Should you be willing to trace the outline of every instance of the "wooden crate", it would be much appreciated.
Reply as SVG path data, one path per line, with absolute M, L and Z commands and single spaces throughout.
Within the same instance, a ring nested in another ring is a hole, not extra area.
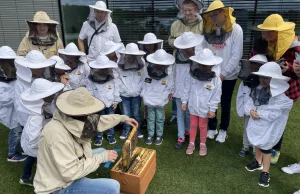
M 146 191 L 156 171 L 156 150 L 151 150 L 153 151 L 143 167 L 139 175 L 136 175 L 125 173 L 115 170 L 117 166 L 118 166 L 122 159 L 119 160 L 111 170 L 111 178 L 117 180 L 120 184 L 121 188 L 121 192 L 123 192 L 133 194 L 144 194 Z M 150 149 L 142 148 L 143 149 L 149 150 Z

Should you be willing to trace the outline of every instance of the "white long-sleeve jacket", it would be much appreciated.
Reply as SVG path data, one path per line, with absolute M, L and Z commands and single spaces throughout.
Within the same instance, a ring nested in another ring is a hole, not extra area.
M 249 99 L 250 98 L 249 94 L 250 95 L 251 90 L 247 85 L 246 87 L 242 81 L 239 86 L 237 95 L 236 100 L 236 110 L 239 117 L 244 117 L 245 115 L 245 105 Z
M 166 77 L 159 80 L 152 79 L 148 74 L 146 71 L 146 75 L 145 78 L 143 82 L 143 88 L 141 93 L 141 97 L 143 97 L 144 103 L 146 105 L 152 107 L 163 107 L 168 103 L 169 99 L 169 94 L 173 92 L 172 91 L 174 86 L 174 81 L 172 73 L 167 76 Z
M 38 147 L 38 143 L 39 137 L 45 124 L 49 122 L 52 119 L 49 119 L 45 120 L 44 116 L 42 113 L 42 107 L 44 103 L 44 101 L 43 100 L 40 100 L 31 102 L 26 101 L 22 101 L 23 106 L 24 104 L 24 109 L 21 110 L 22 113 L 27 113 L 29 116 L 27 121 L 24 127 L 21 138 L 21 146 L 25 154 L 33 157 L 37 157 Z
M 25 90 L 30 88 L 33 80 L 32 79 L 32 74 L 30 69 L 19 65 L 15 63 L 17 70 L 16 75 L 17 73 L 17 79 L 14 85 L 15 96 L 14 97 L 14 106 L 17 113 L 17 119 L 20 125 L 23 126 L 25 125 L 29 115 L 24 113 L 22 113 L 18 110 L 24 108 L 22 103 L 21 102 L 21 95 Z
M 107 108 L 112 106 L 113 104 L 117 104 L 121 102 L 119 87 L 116 79 L 113 79 L 103 84 L 96 83 L 91 81 L 92 80 L 88 80 L 87 88 L 91 93 L 94 97 L 100 100 L 104 103 Z
M 11 129 L 18 127 L 19 125 L 16 111 L 14 107 L 14 101 L 15 97 L 14 86 L 16 81 L 13 81 L 8 83 L 0 82 L 0 122 L 8 128 Z
M 69 74 L 69 81 L 67 85 L 65 86 L 64 91 L 70 90 L 72 89 L 76 89 L 80 87 L 86 87 L 88 78 L 90 72 L 90 68 L 87 63 L 83 63 L 85 64 L 80 65 L 74 70 L 70 73 Z
M 254 106 L 252 98 L 249 98 L 245 106 L 245 115 L 250 116 L 250 110 L 256 110 L 256 111 L 260 118 L 258 120 L 254 120 L 250 117 L 247 128 L 247 135 L 250 141 L 254 146 L 265 150 L 269 150 L 277 144 L 281 137 L 283 133 L 288 119 L 289 113 L 293 105 L 293 100 L 290 99 L 283 93 L 269 99 L 269 103 L 266 105 L 258 106 Z
M 129 97 L 135 97 L 140 96 L 142 89 L 144 79 L 145 75 L 145 70 L 146 66 L 143 67 L 143 68 L 138 71 L 123 71 L 122 69 L 118 68 L 117 69 L 118 77 L 116 78 L 118 83 L 120 92 L 120 96 Z
M 221 88 L 222 83 L 219 76 L 215 76 L 211 81 L 201 81 L 197 80 L 190 76 L 185 80 L 185 86 L 183 96 L 181 99 L 182 103 L 184 104 L 188 103 L 188 107 L 190 112 L 190 114 L 198 116 L 203 118 L 207 118 L 209 112 L 214 112 L 218 109 L 218 104 L 220 101 L 222 90 L 222 86 Z
M 175 64 L 173 68 L 174 69 L 173 74 L 174 72 L 174 90 L 173 97 L 178 98 L 182 98 L 185 86 L 185 81 L 189 76 L 190 78 L 189 70 L 190 72 L 190 64 L 188 63 L 184 64 Z
M 223 44 L 219 45 L 214 44 L 214 45 L 209 44 L 205 41 L 203 41 L 203 48 L 208 48 L 212 50 L 216 55 L 223 58 L 223 62 L 219 65 L 221 70 L 221 74 L 225 77 L 225 80 L 232 80 L 237 79 L 238 74 L 240 69 L 239 64 L 240 59 L 242 58 L 243 52 L 243 31 L 239 24 L 235 23 L 233 25 L 233 30 L 230 36 Z

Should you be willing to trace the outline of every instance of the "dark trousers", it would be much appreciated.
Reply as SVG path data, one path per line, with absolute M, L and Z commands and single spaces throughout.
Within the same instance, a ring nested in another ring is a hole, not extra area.
M 221 105 L 221 118 L 220 129 L 227 131 L 229 126 L 230 120 L 231 102 L 232 96 L 237 79 L 234 80 L 223 80 L 222 85 Z M 210 130 L 216 130 L 217 128 L 217 110 L 216 113 L 216 117 L 211 119 L 209 119 L 208 126 Z
M 38 158 L 34 157 L 28 156 L 24 162 L 24 166 L 23 171 L 22 179 L 30 179 L 30 178 L 32 174 L 32 169 L 34 164 L 36 163 L 37 159 Z
M 280 139 L 279 142 L 271 149 L 277 150 L 275 151 L 280 151 L 281 149 L 282 142 L 283 140 L 283 135 L 285 134 L 283 134 Z

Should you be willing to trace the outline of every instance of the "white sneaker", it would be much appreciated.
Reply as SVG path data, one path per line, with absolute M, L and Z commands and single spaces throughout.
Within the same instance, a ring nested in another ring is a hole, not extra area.
M 221 130 L 220 130 L 218 135 L 216 139 L 217 142 L 224 143 L 226 138 L 227 138 L 227 131 Z
M 294 164 L 289 165 L 286 167 L 281 168 L 282 171 L 288 174 L 291 174 L 300 173 L 300 164 L 296 163 Z
M 207 134 L 207 138 L 212 139 L 216 138 L 215 137 L 216 134 L 217 136 L 218 132 L 217 130 L 208 130 Z
M 297 191 L 292 194 L 300 194 L 300 190 Z

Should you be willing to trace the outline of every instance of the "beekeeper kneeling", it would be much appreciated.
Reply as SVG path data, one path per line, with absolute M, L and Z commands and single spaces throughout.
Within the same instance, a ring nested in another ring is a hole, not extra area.
M 40 136 L 38 145 L 37 166 L 36 174 L 34 181 L 35 192 L 39 194 L 50 193 L 58 194 L 71 192 L 74 193 L 113 193 L 120 193 L 120 185 L 116 180 L 100 178 L 101 179 L 91 179 L 84 177 L 96 170 L 101 164 L 109 161 L 114 162 L 117 158 L 117 153 L 113 150 L 106 150 L 101 148 L 92 150 L 90 140 L 96 135 L 97 131 L 104 131 L 115 126 L 120 122 L 124 122 L 132 126 L 137 126 L 138 124 L 135 120 L 123 115 L 105 115 L 101 116 L 96 114 L 104 108 L 104 104 L 92 96 L 86 88 L 81 87 L 75 90 L 64 92 L 57 98 L 56 105 L 58 110 L 54 113 L 53 118 L 44 128 Z

